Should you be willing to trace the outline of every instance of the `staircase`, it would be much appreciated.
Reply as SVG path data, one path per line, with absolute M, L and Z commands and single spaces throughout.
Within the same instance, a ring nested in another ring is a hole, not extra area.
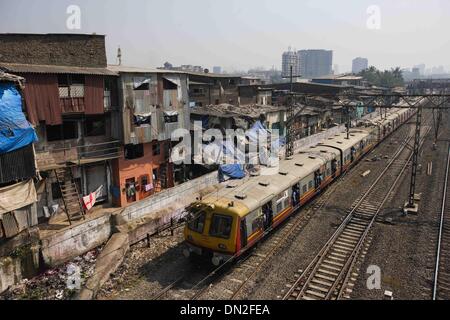
M 78 189 L 73 177 L 71 168 L 66 167 L 64 168 L 60 168 L 55 170 L 55 174 L 60 188 L 64 206 L 65 211 L 69 222 L 71 225 L 73 220 L 85 219 L 84 209 L 79 195 Z

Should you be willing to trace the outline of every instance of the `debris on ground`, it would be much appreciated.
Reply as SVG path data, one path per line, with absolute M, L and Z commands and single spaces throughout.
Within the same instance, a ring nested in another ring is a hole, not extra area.
M 6 291 L 0 295 L 0 300 L 67 300 L 73 298 L 90 276 L 93 274 L 96 260 L 103 248 L 103 245 L 92 250 L 81 256 L 77 257 L 66 263 L 56 268 L 50 269 L 31 279 L 24 279 L 19 283 L 11 287 Z

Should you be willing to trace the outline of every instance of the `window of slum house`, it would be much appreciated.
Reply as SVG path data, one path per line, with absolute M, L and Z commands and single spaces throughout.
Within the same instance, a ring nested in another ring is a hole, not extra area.
M 234 79 L 230 79 L 229 81 L 229 85 L 235 85 L 235 80 Z
M 77 122 L 75 121 L 63 121 L 63 125 L 58 125 L 52 126 L 48 125 L 46 126 L 47 140 L 49 142 L 62 140 L 66 140 L 77 139 L 78 137 L 78 129 Z
M 105 78 L 104 83 L 104 107 L 107 109 L 111 107 L 112 106 L 117 106 L 118 102 L 117 101 L 117 96 L 113 94 L 115 93 L 113 92 L 117 92 L 117 84 L 114 78 Z
M 161 155 L 160 154 L 161 152 L 160 143 L 156 143 L 152 145 L 153 156 Z
M 87 116 L 85 119 L 85 132 L 86 136 L 100 136 L 105 135 L 106 131 L 105 120 L 104 116 Z
M 136 144 L 138 145 L 131 144 L 127 144 L 129 145 L 125 145 L 124 150 L 125 148 L 125 159 L 130 160 L 140 158 L 144 156 L 144 145 L 142 144 Z
M 165 117 L 165 122 L 168 123 L 177 123 L 178 121 L 178 115 L 171 115 L 169 116 L 165 116 L 164 119 Z
M 163 90 L 177 90 L 178 88 L 178 86 L 174 83 L 170 81 L 166 80 L 168 79 L 163 78 Z
M 84 97 L 84 91 L 85 75 L 71 75 L 63 74 L 58 76 L 58 80 L 59 94 L 61 98 L 74 97 L 72 98 L 80 97 Z
M 151 125 L 151 113 L 143 115 L 135 114 L 133 117 L 133 121 L 135 126 Z
M 178 121 L 178 114 L 165 114 L 164 117 L 165 123 L 177 123 Z

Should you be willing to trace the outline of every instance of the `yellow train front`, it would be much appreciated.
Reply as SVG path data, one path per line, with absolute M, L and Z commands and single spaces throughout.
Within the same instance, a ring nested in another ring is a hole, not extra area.
M 241 217 L 247 214 L 248 209 L 240 203 L 223 198 L 221 199 L 206 199 L 191 206 L 191 217 L 185 227 L 185 237 L 187 246 L 182 253 L 188 258 L 192 253 L 199 255 L 210 255 L 215 266 L 227 261 L 234 256 L 240 251 L 241 247 L 238 240 L 240 237 L 238 225 Z

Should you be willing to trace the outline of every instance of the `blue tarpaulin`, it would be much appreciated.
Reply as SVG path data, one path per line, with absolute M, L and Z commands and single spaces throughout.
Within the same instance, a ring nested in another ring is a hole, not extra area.
M 239 164 L 227 164 L 225 165 L 220 165 L 219 168 L 219 179 L 222 183 L 225 179 L 224 176 L 230 177 L 232 179 L 241 179 L 245 177 L 245 171 L 243 170 L 243 166 Z
M 0 154 L 10 152 L 24 147 L 38 140 L 34 130 L 26 119 L 22 109 L 22 99 L 20 94 L 14 84 L 10 83 L 0 83 Z

